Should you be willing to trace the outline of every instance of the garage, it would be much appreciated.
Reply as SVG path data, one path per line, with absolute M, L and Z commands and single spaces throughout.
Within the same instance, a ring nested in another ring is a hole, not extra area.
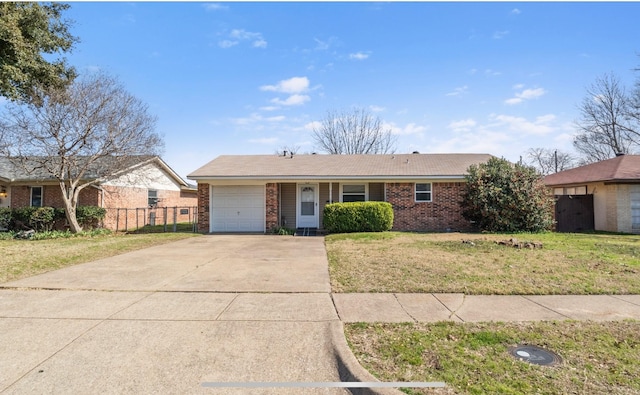
M 265 232 L 265 189 L 264 185 L 239 185 L 237 186 L 212 186 L 211 197 L 211 232 Z

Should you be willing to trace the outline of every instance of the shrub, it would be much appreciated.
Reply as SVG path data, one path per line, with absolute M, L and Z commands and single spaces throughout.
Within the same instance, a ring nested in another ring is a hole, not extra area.
M 55 210 L 51 207 L 21 207 L 13 210 L 11 228 L 17 231 L 23 230 L 26 228 L 30 228 L 39 231 L 46 231 L 51 230 L 54 224 Z
M 513 164 L 504 159 L 492 158 L 487 162 L 479 165 L 470 165 L 466 178 L 466 184 L 462 202 L 463 216 L 474 223 L 481 230 L 496 232 L 537 232 L 550 229 L 553 223 L 553 200 L 543 182 L 542 177 L 534 168 L 517 164 Z
M 90 229 L 94 229 L 98 227 L 100 223 L 104 218 L 106 214 L 106 209 L 96 206 L 78 206 L 76 209 L 76 217 L 80 225 L 84 228 Z
M 393 210 L 391 204 L 387 202 L 351 202 L 349 203 L 335 203 L 326 205 L 323 214 L 323 221 L 325 229 L 332 233 L 371 232 L 378 232 L 387 231 L 391 229 L 393 225 Z
M 12 217 L 12 210 L 9 208 L 0 208 L 0 229 L 5 230 L 9 229 Z

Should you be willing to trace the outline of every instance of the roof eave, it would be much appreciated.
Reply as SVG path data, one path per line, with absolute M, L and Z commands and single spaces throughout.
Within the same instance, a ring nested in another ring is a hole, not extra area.
M 275 175 L 263 176 L 195 176 L 191 175 L 186 178 L 197 181 L 214 180 L 218 181 L 223 180 L 265 180 L 323 180 L 327 181 L 334 180 L 361 180 L 365 179 L 380 180 L 403 180 L 426 179 L 464 179 L 465 175 L 406 175 L 402 176 L 392 175 L 379 175 L 375 176 L 367 175 L 353 175 L 347 176 L 343 175 L 327 176 L 302 175 L 288 176 Z

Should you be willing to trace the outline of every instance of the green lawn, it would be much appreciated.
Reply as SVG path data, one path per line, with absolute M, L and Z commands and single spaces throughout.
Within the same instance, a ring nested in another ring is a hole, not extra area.
M 564 234 L 556 233 L 513 235 L 443 233 L 436 234 L 388 233 L 332 234 L 326 238 L 333 292 L 403 292 L 491 294 L 640 294 L 640 236 L 604 234 Z M 541 249 L 519 249 L 495 243 L 510 238 L 543 244 Z M 462 243 L 463 239 L 472 243 Z
M 80 237 L 38 240 L 0 240 L 0 250 L 3 256 L 0 262 L 0 283 L 30 276 L 68 266 L 116 255 L 130 251 L 170 242 L 199 235 L 192 233 L 155 233 L 153 234 L 113 234 L 90 237 Z
M 448 387 L 441 389 L 402 389 L 408 393 L 468 394 L 640 394 L 640 322 L 562 322 L 507 323 L 467 323 L 345 324 L 345 336 L 360 363 L 382 381 L 444 381 Z M 415 234 L 390 232 L 340 235 L 332 235 L 326 238 L 333 292 L 423 292 L 483 294 L 640 294 L 640 236 L 604 234 L 536 234 L 514 235 L 478 234 Z M 564 360 L 559 366 L 538 366 L 514 359 L 508 352 L 509 348 L 521 344 L 533 344 L 556 351 Z M 518 249 L 495 243 L 513 238 L 542 244 L 542 249 Z

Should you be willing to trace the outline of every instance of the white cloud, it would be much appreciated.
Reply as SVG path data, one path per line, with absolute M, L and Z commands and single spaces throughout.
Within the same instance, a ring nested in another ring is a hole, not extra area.
M 514 15 L 518 15 L 521 14 L 521 10 L 517 9 L 519 8 L 514 8 L 510 13 Z
M 314 49 L 320 51 L 326 51 L 338 42 L 338 39 L 335 37 L 330 37 L 326 40 L 322 40 L 317 38 L 314 38 L 316 45 Z
M 294 94 L 297 93 L 301 93 L 307 91 L 310 83 L 308 77 L 293 77 L 286 80 L 281 80 L 275 85 L 267 85 L 260 87 L 260 90 Z
M 542 88 L 536 88 L 534 89 L 525 89 L 520 92 L 516 93 L 514 97 L 509 99 L 505 100 L 505 104 L 512 105 L 519 104 L 526 100 L 535 99 L 542 96 L 547 92 Z
M 262 111 L 275 111 L 281 108 L 278 106 L 265 106 L 258 108 Z
M 309 130 L 311 131 L 315 129 L 319 129 L 322 125 L 321 122 L 317 121 L 313 121 L 304 125 L 304 129 Z
M 274 117 L 269 117 L 265 118 L 266 121 L 273 122 L 280 122 L 285 120 L 287 118 L 284 116 L 272 116 Z
M 486 76 L 497 76 L 502 74 L 501 72 L 490 69 L 486 69 L 484 73 L 485 73 Z
M 492 115 L 490 119 L 497 122 L 489 126 L 493 128 L 506 128 L 508 131 L 520 134 L 533 135 L 539 136 L 548 134 L 555 130 L 555 127 L 551 123 L 557 118 L 552 114 L 548 114 L 536 117 L 535 121 L 530 121 L 525 118 L 506 115 Z
M 226 40 L 222 40 L 217 44 L 222 48 L 229 48 L 234 46 L 238 44 L 240 42 L 236 41 Z
M 464 86 L 455 88 L 452 92 L 447 93 L 446 96 L 456 96 L 461 95 L 467 92 L 468 88 L 468 86 L 466 85 Z
M 364 60 L 368 58 L 369 58 L 370 55 L 366 53 L 360 52 L 356 52 L 358 53 L 353 53 L 349 54 L 349 59 L 356 60 Z
M 452 121 L 447 127 L 457 133 L 462 132 L 468 132 L 472 130 L 477 124 L 477 122 L 473 119 L 470 118 L 468 119 L 456 121 Z
M 505 37 L 509 34 L 509 31 L 495 31 L 493 35 L 493 39 L 501 39 Z
M 250 42 L 252 47 L 257 48 L 267 48 L 267 41 L 263 37 L 261 33 L 251 32 L 247 31 L 243 29 L 234 29 L 228 34 L 228 38 L 223 40 L 219 41 L 218 45 L 222 48 L 229 48 L 238 44 L 241 42 Z
M 385 108 L 380 106 L 372 105 L 370 105 L 369 108 L 372 112 L 381 112 L 385 110 Z
M 229 7 L 225 5 L 218 3 L 207 3 L 209 4 L 204 4 L 204 6 L 205 10 L 210 11 L 226 10 L 230 8 Z
M 305 103 L 306 102 L 310 101 L 310 97 L 306 95 L 295 94 L 290 96 L 287 99 L 283 100 L 279 98 L 275 98 L 271 100 L 272 103 L 285 106 L 292 106 L 301 105 Z
M 424 132 L 428 130 L 427 126 L 418 125 L 414 123 L 410 123 L 402 127 L 399 126 L 394 123 L 383 123 L 382 125 L 383 129 L 387 130 L 391 130 L 391 133 L 395 135 L 414 135 L 423 136 Z

